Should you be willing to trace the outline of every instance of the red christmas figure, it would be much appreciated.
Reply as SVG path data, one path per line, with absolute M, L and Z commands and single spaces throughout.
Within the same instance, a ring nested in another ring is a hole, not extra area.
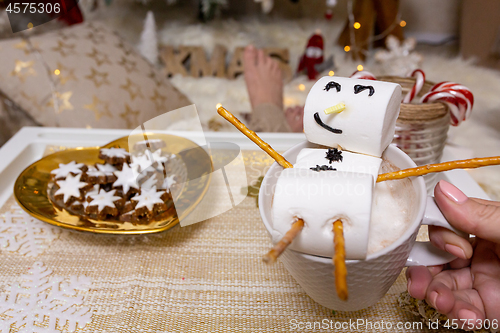
M 315 80 L 319 72 L 315 66 L 321 64 L 324 60 L 323 56 L 324 44 L 323 38 L 320 31 L 316 31 L 314 35 L 312 35 L 308 41 L 307 46 L 304 53 L 301 58 L 298 66 L 297 73 L 300 73 L 305 70 L 310 80 Z

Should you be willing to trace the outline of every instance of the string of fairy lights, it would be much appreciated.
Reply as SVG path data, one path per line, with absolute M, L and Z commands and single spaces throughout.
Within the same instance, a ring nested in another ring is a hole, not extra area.
M 358 30 L 362 28 L 361 22 L 355 21 L 353 8 L 353 4 L 354 0 L 348 0 L 347 7 L 348 13 L 349 27 L 349 31 L 350 45 L 345 45 L 343 50 L 347 53 L 351 51 L 356 52 L 362 53 L 366 56 L 368 55 L 368 51 L 361 48 L 366 45 L 369 45 L 375 41 L 382 39 L 389 35 L 392 30 L 399 24 L 403 29 L 406 25 L 406 21 L 401 19 L 401 12 L 400 8 L 394 20 L 389 27 L 382 32 L 376 35 L 371 36 L 364 41 L 356 44 L 355 35 L 355 30 Z M 357 71 L 362 71 L 364 67 L 361 63 L 357 67 Z
M 375 41 L 382 39 L 389 35 L 392 30 L 399 24 L 403 29 L 407 25 L 406 21 L 402 20 L 401 15 L 401 11 L 399 10 L 394 20 L 389 27 L 382 32 L 376 35 L 370 37 L 364 41 L 356 44 L 355 37 L 355 30 L 358 30 L 362 28 L 361 23 L 355 20 L 353 8 L 353 0 L 348 0 L 347 7 L 348 12 L 349 28 L 350 45 L 345 45 L 343 50 L 347 53 L 351 51 L 356 52 L 360 52 L 365 55 L 369 54 L 367 50 L 362 49 L 363 46 L 368 45 Z M 307 87 L 303 84 L 298 84 L 298 91 L 305 91 Z M 358 64 L 356 68 L 358 71 L 362 71 L 364 68 L 363 64 Z M 331 69 L 328 74 L 330 76 L 334 76 L 335 72 Z

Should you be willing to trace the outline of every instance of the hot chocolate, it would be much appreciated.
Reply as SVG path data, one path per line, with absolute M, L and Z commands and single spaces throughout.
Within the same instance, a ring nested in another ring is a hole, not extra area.
M 374 191 L 368 246 L 368 254 L 372 254 L 381 250 L 393 243 L 403 235 L 406 230 L 410 227 L 412 222 L 415 217 L 417 207 L 413 204 L 416 200 L 416 194 L 410 179 L 403 179 L 401 180 L 380 182 L 376 184 Z M 380 169 L 380 173 L 385 173 L 400 170 L 389 161 L 384 159 Z

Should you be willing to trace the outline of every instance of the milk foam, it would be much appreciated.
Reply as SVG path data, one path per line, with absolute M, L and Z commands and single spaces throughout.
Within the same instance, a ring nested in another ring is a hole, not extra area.
M 416 213 L 416 194 L 410 179 L 405 179 L 381 182 L 376 184 L 374 191 L 370 230 L 369 234 L 368 255 L 377 252 L 390 245 L 400 238 L 409 227 L 413 220 Z M 380 173 L 383 173 L 400 170 L 390 162 L 384 159 L 381 166 Z

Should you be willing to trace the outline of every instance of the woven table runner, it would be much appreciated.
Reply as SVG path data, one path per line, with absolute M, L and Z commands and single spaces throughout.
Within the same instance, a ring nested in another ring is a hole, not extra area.
M 392 331 L 409 332 L 427 330 L 417 316 L 402 310 L 396 298 L 406 289 L 406 279 L 402 273 L 385 297 L 374 306 L 358 312 L 336 312 L 321 306 L 308 297 L 280 262 L 270 266 L 264 264 L 260 257 L 270 249 L 271 242 L 261 221 L 255 198 L 249 196 L 236 207 L 217 217 L 183 228 L 179 226 L 158 234 L 132 236 L 126 235 L 102 235 L 63 229 L 36 220 L 22 211 L 12 197 L 0 210 L 0 258 L 2 265 L 0 272 L 0 332 L 153 332 L 273 332 L 386 331 L 383 325 L 391 322 Z M 263 175 L 273 160 L 260 151 L 243 151 L 249 185 Z M 364 323 L 355 327 L 352 322 Z

